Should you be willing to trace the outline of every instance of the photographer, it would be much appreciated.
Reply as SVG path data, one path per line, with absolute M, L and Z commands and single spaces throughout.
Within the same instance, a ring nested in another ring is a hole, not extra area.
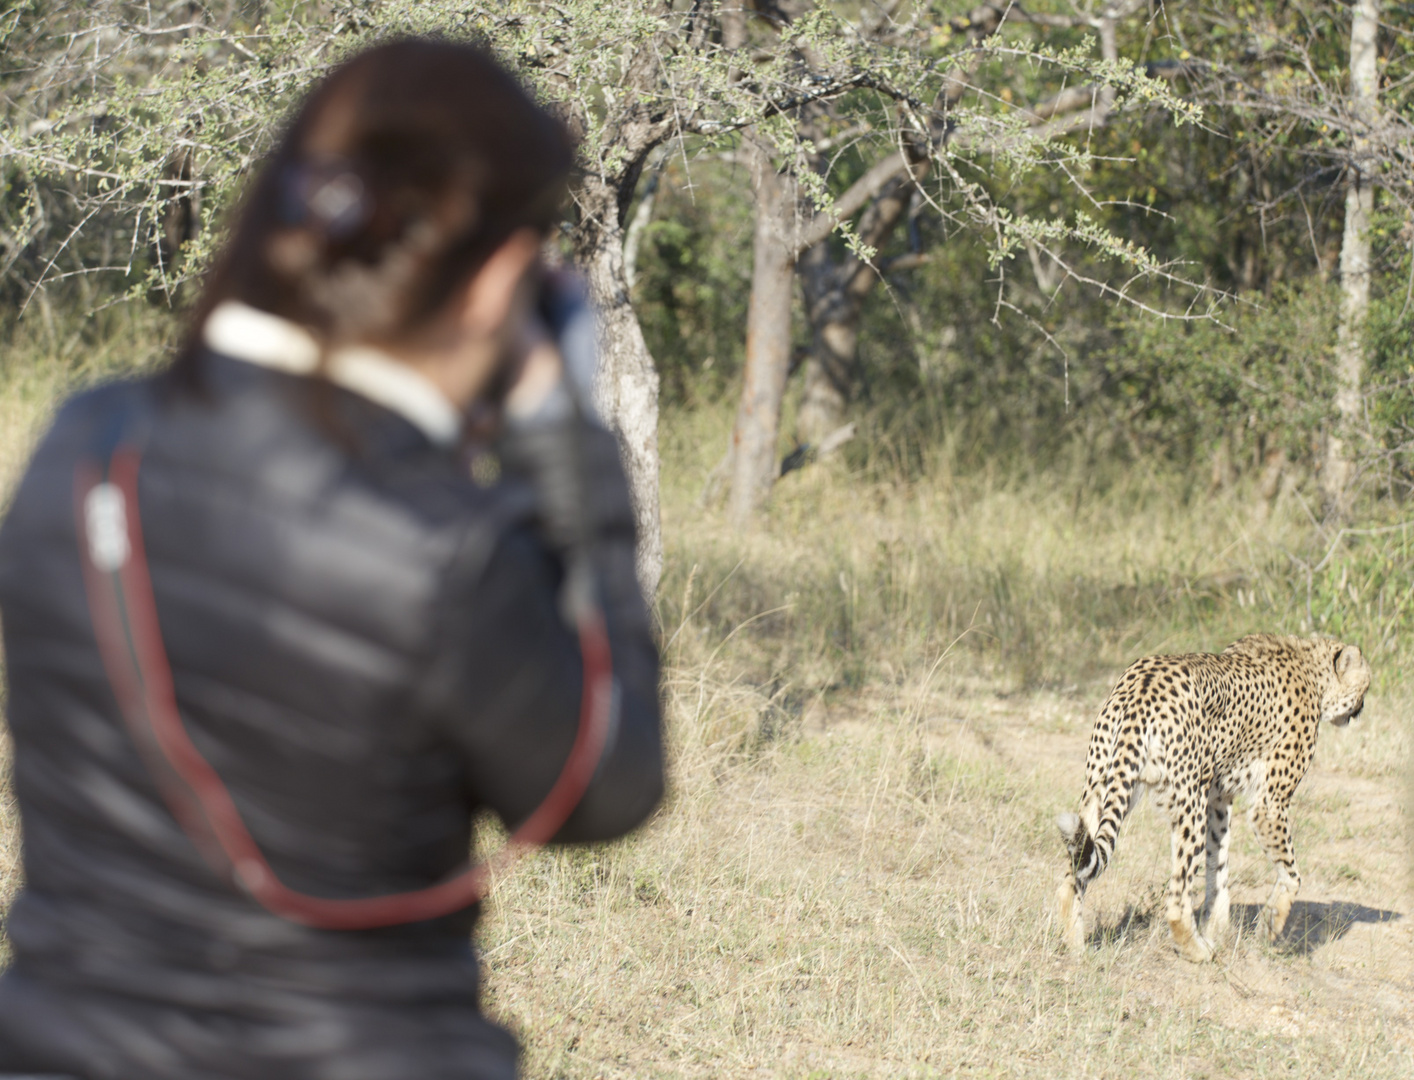
M 0 1070 L 109 1080 L 513 1078 L 515 1040 L 482 1016 L 471 934 L 479 912 L 464 874 L 474 814 L 486 808 L 511 827 L 554 829 L 556 842 L 614 839 L 640 824 L 660 801 L 663 783 L 656 654 L 633 570 L 633 513 L 613 438 L 588 415 L 584 314 L 572 284 L 543 270 L 539 251 L 562 206 L 573 149 L 566 131 L 478 48 L 409 39 L 370 50 L 344 64 L 312 92 L 255 182 L 197 311 L 192 337 L 169 372 L 93 390 L 68 402 L 36 453 L 0 533 L 0 598 L 26 882 L 6 922 L 14 960 L 0 982 Z M 502 476 L 474 483 L 466 455 L 494 435 Z

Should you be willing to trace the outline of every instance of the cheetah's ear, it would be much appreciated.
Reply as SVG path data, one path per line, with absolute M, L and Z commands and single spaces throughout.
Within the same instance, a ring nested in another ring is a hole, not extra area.
M 1359 646 L 1347 645 L 1338 654 L 1335 661 L 1335 671 L 1338 677 L 1343 680 L 1347 672 L 1361 660 L 1362 656 Z

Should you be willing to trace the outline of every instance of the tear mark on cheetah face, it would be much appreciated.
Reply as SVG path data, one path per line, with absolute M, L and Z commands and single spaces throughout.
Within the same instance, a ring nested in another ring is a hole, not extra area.
M 1172 832 L 1172 870 L 1166 900 L 1166 915 L 1175 945 L 1184 957 L 1199 962 L 1211 959 L 1229 925 L 1228 862 L 1232 800 L 1240 794 L 1251 800 L 1249 817 L 1262 848 L 1277 869 L 1277 881 L 1263 913 L 1269 937 L 1281 934 L 1300 883 L 1290 831 L 1288 803 L 1310 763 L 1321 722 L 1343 727 L 1362 710 L 1372 671 L 1358 647 L 1323 637 L 1301 638 L 1261 634 L 1246 636 L 1220 653 L 1141 658 L 1124 672 L 1099 714 L 1087 750 L 1086 782 L 1078 813 L 1063 813 L 1057 820 L 1071 863 L 1057 891 L 1064 942 L 1077 952 L 1085 947 L 1083 896 L 1111 859 L 1120 825 L 1148 788 L 1169 816 Z M 1189 891 L 1199 853 L 1205 852 L 1206 896 L 1198 929 Z

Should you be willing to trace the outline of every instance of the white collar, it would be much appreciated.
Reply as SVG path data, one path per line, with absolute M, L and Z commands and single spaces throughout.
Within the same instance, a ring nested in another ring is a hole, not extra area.
M 455 445 L 461 435 L 462 418 L 458 410 L 432 382 L 411 367 L 370 346 L 341 346 L 331 351 L 325 371 L 329 380 L 405 417 L 439 446 Z M 258 365 L 296 375 L 314 375 L 319 368 L 320 348 L 314 337 L 297 324 L 231 299 L 219 303 L 204 323 L 202 334 L 204 343 L 216 352 Z

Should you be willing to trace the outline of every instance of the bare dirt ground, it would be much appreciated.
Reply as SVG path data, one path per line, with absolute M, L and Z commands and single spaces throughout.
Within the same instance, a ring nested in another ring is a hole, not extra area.
M 799 719 L 749 752 L 727 753 L 692 736 L 710 720 L 711 696 L 679 693 L 678 739 L 679 768 L 673 801 L 647 830 L 621 846 L 540 856 L 499 889 L 484 934 L 491 1008 L 525 1037 L 529 1077 L 732 1076 L 1414 1077 L 1414 916 L 1405 800 L 1407 738 L 1400 703 L 1374 699 L 1351 728 L 1327 731 L 1293 808 L 1303 887 L 1287 932 L 1272 946 L 1254 928 L 1273 875 L 1242 819 L 1233 841 L 1234 910 L 1240 933 L 1210 966 L 1194 966 L 1173 954 L 1161 911 L 1168 859 L 1167 828 L 1147 805 L 1128 820 L 1109 872 L 1090 892 L 1091 948 L 1080 958 L 1062 953 L 1051 898 L 1064 858 L 1051 818 L 1079 795 L 1086 738 L 1104 687 L 1006 696 L 985 680 L 943 679 L 944 690 L 885 686 L 805 704 Z

